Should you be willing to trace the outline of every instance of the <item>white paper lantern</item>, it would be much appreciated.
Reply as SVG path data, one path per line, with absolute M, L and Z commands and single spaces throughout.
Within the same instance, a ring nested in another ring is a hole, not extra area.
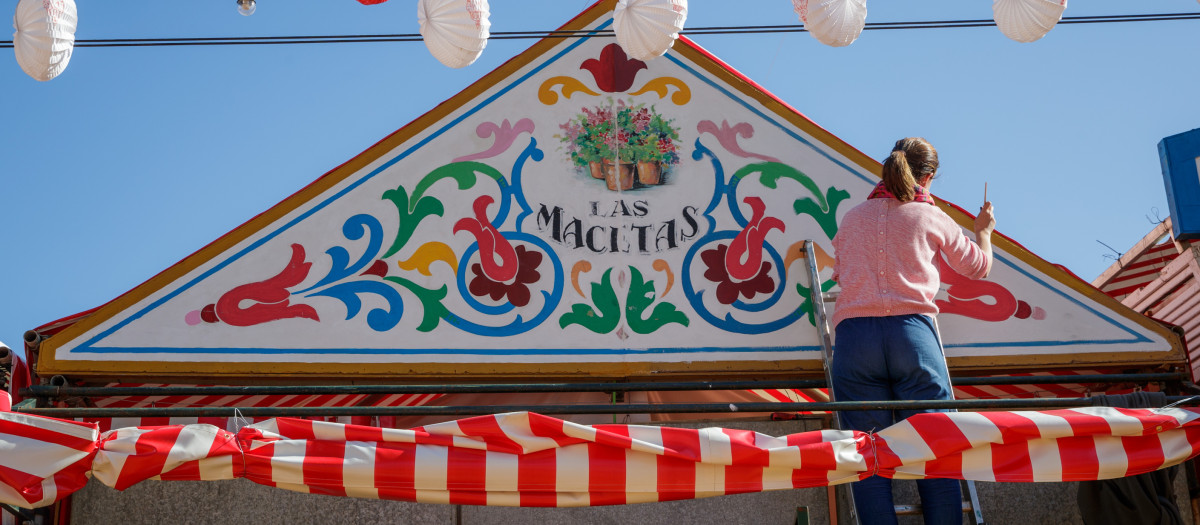
M 17 6 L 13 21 L 15 31 L 13 35 L 15 57 L 19 65 L 26 74 L 39 81 L 47 81 L 57 76 L 67 67 L 73 50 L 77 20 L 76 6 L 73 0 L 20 0 Z
M 994 0 L 993 5 L 994 18 L 999 28 L 1008 38 L 1020 42 L 1032 42 L 1041 38 L 1053 28 L 1060 19 L 1066 8 L 1067 0 Z
M 819 41 L 829 46 L 838 47 L 846 46 L 856 40 L 863 30 L 867 13 L 866 0 L 793 0 L 794 9 L 808 32 Z
M 628 56 L 638 60 L 646 61 L 662 55 L 670 48 L 678 37 L 678 33 L 683 30 L 687 14 L 687 0 L 619 0 L 614 12 L 614 31 L 618 43 Z
M 438 61 L 451 68 L 461 68 L 471 64 L 480 56 L 487 43 L 490 25 L 489 17 L 490 13 L 487 0 L 418 0 L 418 20 L 420 27 L 420 32 L 429 51 Z

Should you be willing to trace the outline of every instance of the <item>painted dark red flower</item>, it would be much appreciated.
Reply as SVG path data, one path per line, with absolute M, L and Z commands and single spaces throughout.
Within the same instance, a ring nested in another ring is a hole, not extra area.
M 618 44 L 610 44 L 602 50 L 599 59 L 588 59 L 581 64 L 580 68 L 589 71 L 595 79 L 598 88 L 602 91 L 611 93 L 618 92 L 624 92 L 630 89 L 639 70 L 648 68 L 646 64 L 639 60 L 629 58 Z
M 742 281 L 734 281 L 730 275 L 725 265 L 726 253 L 728 249 L 728 245 L 720 244 L 716 248 L 701 252 L 700 256 L 707 268 L 704 274 L 704 278 L 717 284 L 716 297 L 721 304 L 732 304 L 740 298 L 753 299 L 758 293 L 769 294 L 775 291 L 775 282 L 770 278 L 771 263 L 766 261 L 762 262 L 759 272 L 752 278 Z
M 538 268 L 543 258 L 543 254 L 536 251 L 528 251 L 522 244 L 515 247 L 518 263 L 517 274 L 511 282 L 504 283 L 491 280 L 483 271 L 481 264 L 477 263 L 471 265 L 471 271 L 474 275 L 468 286 L 470 293 L 477 297 L 489 296 L 492 301 L 499 301 L 507 297 L 508 302 L 518 307 L 526 306 L 530 302 L 531 294 L 528 285 L 535 283 L 541 278 Z

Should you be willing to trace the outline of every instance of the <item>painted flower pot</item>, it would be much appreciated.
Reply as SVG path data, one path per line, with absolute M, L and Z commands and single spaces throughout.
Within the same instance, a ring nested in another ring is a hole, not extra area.
M 661 164 L 655 160 L 648 162 L 638 162 L 637 166 L 638 182 L 644 185 L 658 185 L 662 183 L 662 177 Z
M 607 161 L 603 162 L 603 168 L 606 184 L 609 190 L 627 190 L 632 189 L 634 181 L 635 171 L 635 164 L 622 162 L 615 165 Z
M 605 177 L 603 167 L 600 162 L 589 162 L 588 165 L 589 172 L 592 177 L 596 179 L 604 179 Z

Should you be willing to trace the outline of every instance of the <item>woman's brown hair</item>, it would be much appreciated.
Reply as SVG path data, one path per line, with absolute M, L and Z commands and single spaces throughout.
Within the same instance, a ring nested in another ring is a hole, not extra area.
M 927 175 L 936 173 L 938 166 L 937 152 L 925 139 L 916 137 L 908 137 L 897 141 L 889 156 L 883 163 L 882 178 L 887 190 L 901 202 L 907 202 L 914 199 L 914 188 L 920 179 Z

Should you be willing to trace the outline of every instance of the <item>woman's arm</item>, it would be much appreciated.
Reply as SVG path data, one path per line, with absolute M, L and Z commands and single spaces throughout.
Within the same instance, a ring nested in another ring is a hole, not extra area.
M 993 206 L 991 201 L 985 202 L 975 220 L 974 229 L 976 241 L 986 258 L 986 269 L 982 277 L 985 277 L 989 274 L 992 267 L 993 258 L 992 254 L 991 235 L 994 230 L 996 223 Z

